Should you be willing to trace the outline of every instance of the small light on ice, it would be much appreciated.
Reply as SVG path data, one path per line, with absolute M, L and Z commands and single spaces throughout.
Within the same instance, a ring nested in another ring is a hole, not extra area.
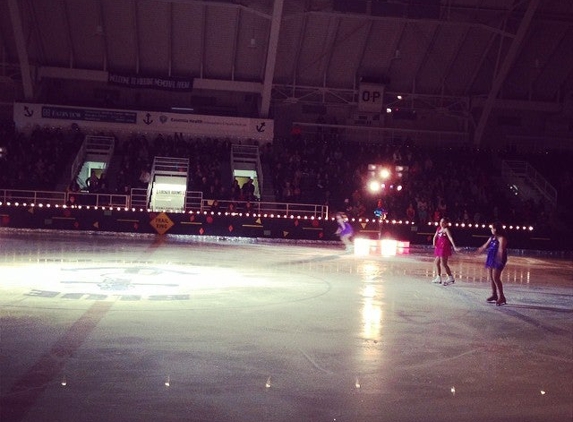
M 544 390 L 540 390 L 540 394 L 543 395 L 547 394 L 546 393 L 546 391 Z
M 454 395 L 455 397 L 456 391 L 455 386 L 452 386 L 450 390 L 453 396 Z
M 170 376 L 168 376 L 167 379 L 164 384 L 166 387 L 170 387 Z
M 271 386 L 271 377 L 269 376 L 266 382 L 265 386 L 266 388 L 270 388 Z
M 361 386 L 360 382 L 358 378 L 356 378 L 355 383 L 355 387 L 356 389 L 360 389 L 361 387 Z

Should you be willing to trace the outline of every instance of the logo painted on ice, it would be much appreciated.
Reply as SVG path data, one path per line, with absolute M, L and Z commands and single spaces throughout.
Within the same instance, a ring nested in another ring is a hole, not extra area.
M 181 285 L 180 281 L 189 281 L 189 277 L 197 275 L 197 273 L 142 266 L 133 267 L 91 267 L 62 269 L 63 272 L 70 272 L 75 278 L 58 281 L 63 287 L 58 291 L 34 289 L 27 293 L 26 296 L 72 299 L 95 300 L 118 299 L 122 301 L 134 301 L 145 300 L 160 301 L 189 300 L 190 294 L 181 294 L 178 289 Z

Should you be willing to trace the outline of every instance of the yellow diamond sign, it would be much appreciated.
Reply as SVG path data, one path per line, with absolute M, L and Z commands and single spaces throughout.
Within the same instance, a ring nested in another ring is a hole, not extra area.
M 165 233 L 174 225 L 173 221 L 169 218 L 167 214 L 163 213 L 159 213 L 154 219 L 152 219 L 150 223 L 153 228 L 161 235 Z

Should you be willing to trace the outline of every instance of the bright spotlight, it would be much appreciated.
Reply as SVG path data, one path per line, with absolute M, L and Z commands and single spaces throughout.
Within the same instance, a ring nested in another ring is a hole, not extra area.
M 397 252 L 397 241 L 392 239 L 382 239 L 380 242 L 380 252 L 382 256 L 395 256 Z
M 363 256 L 367 256 L 369 254 L 370 248 L 370 239 L 362 238 L 356 238 L 354 241 L 354 251 L 355 255 Z
M 380 174 L 379 174 L 382 179 L 385 180 L 389 178 L 391 174 L 389 170 L 386 168 L 384 168 L 380 170 Z
M 371 193 L 372 192 L 378 192 L 381 188 L 379 181 L 373 180 L 369 182 L 368 187 Z

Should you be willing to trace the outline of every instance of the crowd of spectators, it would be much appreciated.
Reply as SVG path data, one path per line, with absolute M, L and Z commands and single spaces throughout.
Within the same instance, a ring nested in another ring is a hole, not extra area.
M 351 142 L 328 136 L 312 139 L 295 136 L 261 146 L 261 160 L 270 174 L 276 202 L 304 203 L 327 205 L 332 213 L 340 211 L 357 218 L 373 218 L 378 202 L 382 203 L 388 218 L 412 221 L 421 224 L 438 221 L 444 216 L 457 223 L 485 223 L 499 219 L 517 224 L 549 225 L 552 211 L 544 202 L 524 201 L 512 197 L 494 164 L 499 152 L 480 150 L 465 146 L 454 147 L 418 146 L 408 142 L 396 143 Z M 258 200 L 253 194 L 252 181 L 241 186 L 230 174 L 231 139 L 189 137 L 181 134 L 155 136 L 151 139 L 138 133 L 127 138 L 117 140 L 116 155 L 119 165 L 111 180 L 104 180 L 105 192 L 130 194 L 132 187 L 147 187 L 154 157 L 168 157 L 189 158 L 188 190 L 201 191 L 204 198 L 215 202 L 214 207 L 221 201 L 250 202 Z M 66 133 L 58 129 L 37 129 L 28 137 L 17 133 L 11 125 L 3 124 L 0 135 L 7 152 L 0 165 L 0 187 L 6 189 L 53 190 L 63 170 L 62 165 L 72 159 L 72 154 L 79 149 L 84 136 L 77 130 Z M 383 191 L 373 193 L 368 190 L 369 164 L 387 166 L 393 175 Z M 571 187 L 571 175 L 561 177 L 562 185 Z
M 129 193 L 132 188 L 140 188 L 147 187 L 153 163 L 154 157 L 189 158 L 189 167 L 188 190 L 201 191 L 205 198 L 216 199 L 228 198 L 231 187 L 228 183 L 223 183 L 223 166 L 228 164 L 230 160 L 231 142 L 225 139 L 211 138 L 188 137 L 177 133 L 169 136 L 158 135 L 150 140 L 144 135 L 135 134 L 124 140 L 118 140 L 116 153 L 121 162 L 120 167 L 115 176 L 115 190 L 119 193 Z
M 373 218 L 378 201 L 382 202 L 388 218 L 413 221 L 420 224 L 439 221 L 445 215 L 453 222 L 482 224 L 499 219 L 517 224 L 549 225 L 550 209 L 544 202 L 528 200 L 524 202 L 512 196 L 495 165 L 498 152 L 477 149 L 465 146 L 453 147 L 419 147 L 406 142 L 397 144 L 347 141 L 335 139 L 313 140 L 295 137 L 284 141 L 276 140 L 271 148 L 265 149 L 265 160 L 272 169 L 274 189 L 277 201 L 294 202 L 310 202 L 328 205 L 332 211 L 343 211 L 352 217 Z M 383 191 L 375 193 L 369 191 L 369 164 L 387 167 L 393 175 Z
M 0 146 L 4 151 L 0 160 L 0 187 L 6 189 L 49 190 L 53 191 L 64 170 L 65 165 L 78 150 L 84 137 L 80 130 L 65 131 L 59 128 L 37 128 L 31 134 L 27 136 L 15 130 L 13 122 L 1 122 L 0 127 Z

